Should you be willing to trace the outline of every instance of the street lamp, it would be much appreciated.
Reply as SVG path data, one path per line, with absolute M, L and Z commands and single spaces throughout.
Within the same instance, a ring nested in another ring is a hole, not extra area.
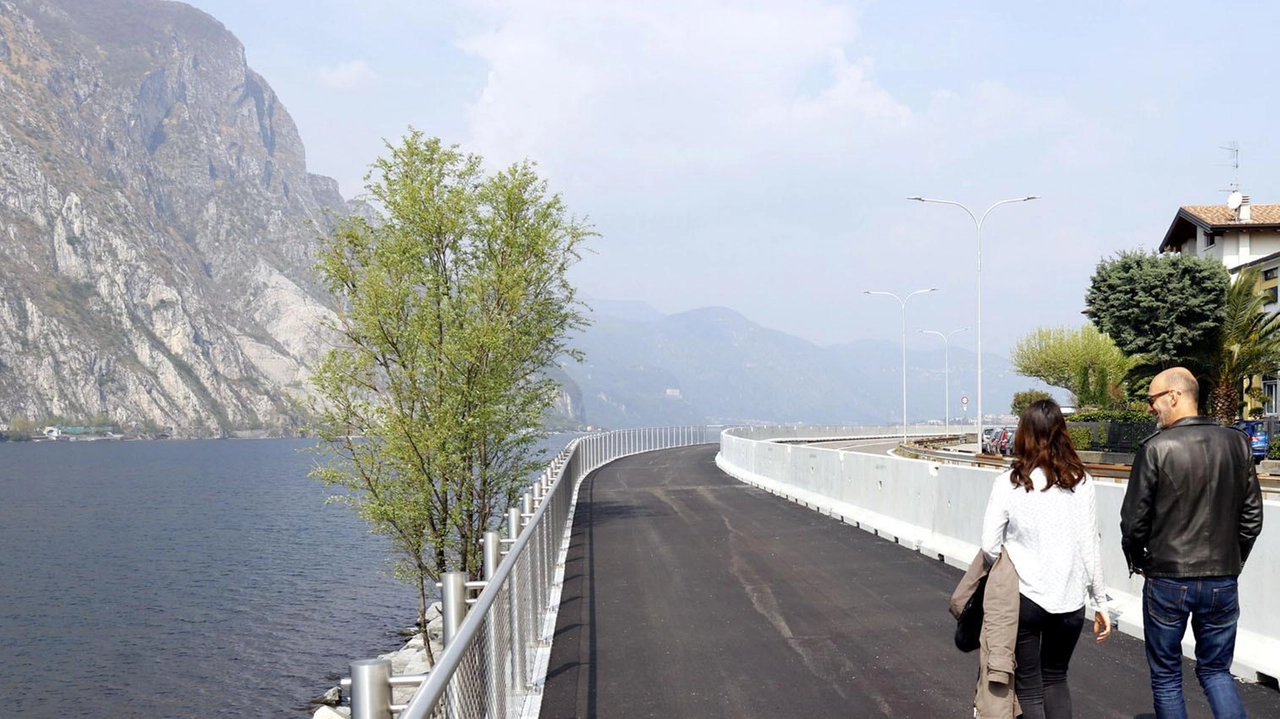
M 906 199 L 923 202 L 953 205 L 963 209 L 975 223 L 977 234 L 977 311 L 976 334 L 977 356 L 977 433 L 979 444 L 982 440 L 983 430 L 982 356 L 982 290 L 981 277 L 982 255 L 982 227 L 987 216 L 992 210 L 1002 205 L 1018 202 L 1023 202 L 1040 199 L 1039 195 L 1028 196 L 1003 200 L 992 204 L 979 218 L 963 204 L 954 201 L 911 196 Z
M 944 433 L 949 435 L 949 414 L 950 410 L 949 397 L 949 342 L 950 336 L 963 331 L 967 331 L 969 327 L 962 327 L 946 333 L 940 331 L 923 329 L 919 330 L 920 333 L 937 335 L 944 340 L 944 410 Z
M 892 297 L 899 302 L 902 314 L 902 438 L 905 444 L 907 435 L 906 370 L 906 319 L 905 310 L 907 302 L 916 295 L 936 291 L 936 288 L 927 288 L 914 291 L 907 295 L 905 299 L 892 292 L 864 290 L 863 294 L 874 295 L 883 295 Z

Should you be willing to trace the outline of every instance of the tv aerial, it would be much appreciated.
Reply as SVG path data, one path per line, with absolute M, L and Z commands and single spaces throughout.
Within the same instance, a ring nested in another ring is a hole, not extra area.
M 1238 142 L 1232 141 L 1226 146 L 1220 146 L 1220 149 L 1225 150 L 1230 154 L 1230 161 L 1228 165 L 1233 169 L 1233 181 L 1229 189 L 1224 191 L 1232 193 L 1232 197 L 1240 196 L 1239 173 L 1239 156 L 1240 150 Z M 1240 200 L 1236 200 L 1232 209 L 1236 209 L 1240 204 Z M 1230 205 L 1232 201 L 1230 198 L 1227 203 Z

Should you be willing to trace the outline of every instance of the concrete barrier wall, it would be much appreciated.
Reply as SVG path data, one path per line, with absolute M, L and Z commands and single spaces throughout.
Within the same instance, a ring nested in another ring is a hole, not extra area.
M 978 551 L 985 507 L 998 470 L 939 464 L 930 461 L 849 452 L 778 442 L 797 438 L 898 436 L 892 429 L 837 427 L 732 428 L 722 432 L 717 464 L 730 475 L 855 525 L 907 547 L 965 569 Z M 1280 677 L 1280 590 L 1280 502 L 1264 502 L 1264 529 L 1240 580 L 1241 618 L 1234 673 L 1248 681 Z M 1132 635 L 1142 637 L 1141 577 L 1130 577 L 1120 544 L 1119 515 L 1125 484 L 1099 479 L 1097 505 L 1103 548 L 1104 573 L 1118 629 Z M 1194 646 L 1189 631 L 1183 649 L 1191 657 Z

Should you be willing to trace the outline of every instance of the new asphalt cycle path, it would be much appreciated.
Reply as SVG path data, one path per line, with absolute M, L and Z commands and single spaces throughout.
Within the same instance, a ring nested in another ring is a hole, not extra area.
M 714 465 L 716 445 L 644 453 L 619 460 L 592 473 L 581 485 L 566 564 L 565 579 L 541 710 L 542 719 L 659 717 L 663 718 L 894 717 L 929 719 L 971 716 L 978 654 L 961 654 L 953 644 L 954 625 L 946 606 L 962 571 L 729 477 Z M 1069 676 L 1075 716 L 1084 719 L 1154 719 L 1142 642 L 1117 632 L 1104 645 L 1095 644 L 1088 621 L 1074 655 Z M 1239 685 L 1252 719 L 1280 718 L 1280 692 L 1262 685 Z M 1190 716 L 1211 716 L 1188 662 L 1183 664 Z

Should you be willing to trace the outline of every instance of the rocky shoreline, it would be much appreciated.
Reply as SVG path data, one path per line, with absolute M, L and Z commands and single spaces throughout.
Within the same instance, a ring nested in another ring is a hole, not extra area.
M 401 631 L 402 635 L 412 636 L 400 650 L 378 656 L 378 658 L 392 660 L 392 675 L 425 674 L 431 669 L 432 664 L 424 648 L 422 636 L 414 626 Z M 350 719 L 350 707 L 342 705 L 343 693 L 340 686 L 334 686 L 311 703 L 319 705 L 311 719 Z M 441 606 L 436 602 L 427 609 L 427 635 L 430 641 L 431 656 L 439 657 L 443 651 Z M 397 704 L 407 703 L 415 691 L 414 687 L 398 687 L 393 689 L 393 702 Z

